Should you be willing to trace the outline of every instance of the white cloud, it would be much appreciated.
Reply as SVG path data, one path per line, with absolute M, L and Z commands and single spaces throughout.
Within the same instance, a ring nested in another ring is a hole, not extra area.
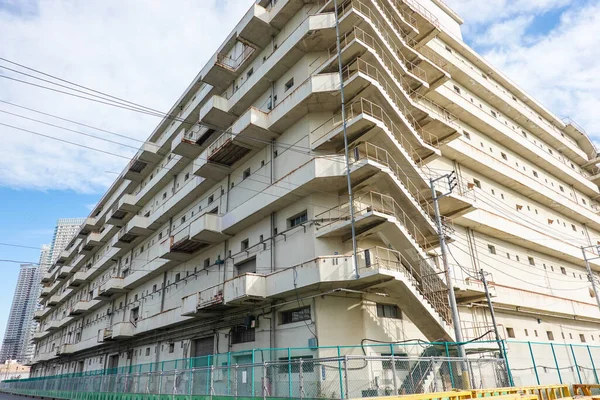
M 0 56 L 156 109 L 167 111 L 253 2 L 249 0 L 206 0 L 150 1 L 146 0 L 78 2 L 51 0 L 42 0 L 36 5 L 12 1 L 0 4 Z M 112 171 L 121 171 L 127 160 L 58 142 L 0 125 L 2 144 L 0 151 L 0 185 L 19 188 L 52 189 L 70 189 L 80 192 L 101 192 L 116 178 Z M 59 115 L 141 140 L 145 140 L 159 121 L 157 117 L 146 116 L 49 92 L 0 78 L 0 99 Z M 102 150 L 132 156 L 134 150 L 16 118 L 0 113 L 0 123 L 14 125 Z M 138 147 L 139 142 L 114 137 L 70 124 L 71 129 L 81 130 Z M 41 117 L 0 103 L 0 109 L 35 117 Z M 11 72 L 0 69 L 0 74 L 14 76 Z M 55 119 L 54 124 L 66 125 Z
M 600 115 L 597 111 L 600 106 L 600 81 L 597 77 L 600 73 L 600 48 L 597 43 L 600 36 L 600 2 L 582 7 L 574 7 L 563 14 L 558 25 L 546 35 L 531 41 L 525 38 L 519 43 L 505 48 L 494 48 L 484 55 L 490 61 L 525 89 L 560 116 L 570 116 L 586 129 L 588 133 L 596 138 L 600 137 Z
M 525 14 L 541 14 L 554 9 L 566 6 L 577 1 L 575 0 L 472 0 L 446 0 L 449 6 L 451 7 L 464 19 L 469 30 L 472 30 L 475 25 L 486 24 Z
M 477 45 L 490 46 L 494 45 L 505 46 L 520 44 L 523 39 L 526 30 L 535 19 L 532 15 L 526 15 L 493 24 L 487 28 L 483 34 L 477 35 L 474 40 Z

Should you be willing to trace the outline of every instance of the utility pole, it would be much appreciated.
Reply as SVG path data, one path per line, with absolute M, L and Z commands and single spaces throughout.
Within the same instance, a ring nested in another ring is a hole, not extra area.
M 434 206 L 435 216 L 440 244 L 441 254 L 442 260 L 447 282 L 449 302 L 451 309 L 456 343 L 457 341 L 457 349 L 459 357 L 466 358 L 466 353 L 464 349 L 460 320 L 452 278 L 453 273 L 452 268 L 448 263 L 446 241 L 439 209 L 439 199 L 452 193 L 457 184 L 456 174 L 454 170 L 452 173 L 435 178 L 430 178 L 430 185 Z M 449 186 L 447 192 L 437 195 L 435 187 L 436 182 L 446 179 Z M 463 371 L 467 371 L 466 362 Z
M 350 172 L 349 155 L 349 148 L 347 132 L 347 126 L 345 104 L 344 84 L 343 75 L 343 65 L 342 61 L 340 37 L 339 24 L 339 16 L 337 4 L 337 0 L 334 0 L 334 8 L 336 28 L 336 43 L 338 59 L 338 64 L 340 83 L 341 109 L 343 130 L 346 171 L 347 173 L 347 187 L 349 198 L 349 207 L 351 222 L 351 229 L 353 252 L 354 270 L 356 279 L 360 278 L 359 274 L 357 251 L 357 247 L 354 212 L 353 195 Z
M 600 310 L 600 298 L 597 290 L 596 285 L 589 261 L 600 258 L 600 255 L 595 255 L 597 256 L 588 259 L 586 251 L 589 248 L 595 248 L 598 254 L 600 254 L 600 246 L 595 245 L 593 246 L 581 247 L 583 256 L 584 258 L 588 276 L 588 279 L 591 283 L 595 296 L 598 307 Z

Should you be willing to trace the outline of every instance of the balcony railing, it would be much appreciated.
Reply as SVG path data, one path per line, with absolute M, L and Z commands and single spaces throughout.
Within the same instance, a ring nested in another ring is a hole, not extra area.
M 434 215 L 434 210 L 430 200 L 421 194 L 422 188 L 417 187 L 409 176 L 405 172 L 405 168 L 395 161 L 388 151 L 371 143 L 365 142 L 353 148 L 350 152 L 354 162 L 362 160 L 372 160 L 389 168 L 397 179 L 406 187 L 408 193 L 412 196 L 414 201 L 424 209 L 424 211 L 430 215 Z M 434 222 L 429 218 L 430 222 Z
M 217 64 L 234 72 L 242 65 L 253 55 L 256 50 L 255 48 L 244 43 L 242 51 L 235 59 L 226 54 L 218 53 L 216 61 Z
M 375 192 L 369 192 L 353 200 L 354 215 L 356 219 L 359 216 L 373 212 L 376 212 L 394 217 L 424 252 L 431 251 L 436 247 L 421 231 L 417 226 L 404 211 L 402 207 L 391 196 Z M 320 230 L 329 227 L 339 222 L 345 222 L 350 220 L 350 214 L 349 203 L 345 202 L 319 214 L 315 218 L 324 222 L 316 229 Z

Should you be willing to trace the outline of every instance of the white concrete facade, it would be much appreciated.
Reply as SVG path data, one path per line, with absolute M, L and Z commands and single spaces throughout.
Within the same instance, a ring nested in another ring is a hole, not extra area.
M 581 129 L 560 120 L 479 57 L 460 39 L 460 19 L 439 0 L 341 0 L 338 6 L 346 113 L 358 248 L 358 266 L 353 263 L 335 33 L 335 9 L 332 1 L 264 0 L 254 4 L 104 196 L 50 269 L 41 296 L 44 308 L 35 313 L 40 323 L 32 376 L 118 367 L 255 348 L 306 348 L 293 356 L 327 356 L 314 346 L 359 345 L 364 338 L 390 342 L 413 339 L 454 341 L 445 280 L 437 257 L 439 248 L 432 212 L 429 178 L 456 171 L 459 186 L 440 203 L 446 225 L 465 340 L 487 333 L 491 325 L 478 270 L 491 272 L 493 298 L 504 338 L 548 340 L 547 331 L 565 343 L 600 342 L 600 335 L 591 333 L 600 316 L 591 293 L 580 247 L 600 243 L 600 224 L 595 147 Z M 561 339 L 560 330 L 574 332 Z M 591 266 L 600 271 L 598 259 Z

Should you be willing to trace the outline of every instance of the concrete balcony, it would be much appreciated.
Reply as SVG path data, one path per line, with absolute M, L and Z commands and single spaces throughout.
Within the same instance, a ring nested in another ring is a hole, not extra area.
M 259 5 L 254 4 L 238 24 L 234 30 L 234 34 L 230 35 L 212 58 L 200 73 L 202 81 L 219 88 L 225 88 L 239 76 L 244 69 L 260 52 L 258 49 L 262 48 L 270 42 L 270 38 L 278 32 L 268 24 L 268 11 Z M 234 54 L 231 51 L 239 41 L 243 44 L 243 49 L 240 54 Z
M 190 128 L 183 128 L 171 143 L 171 152 L 178 155 L 188 158 L 196 158 L 206 147 L 210 142 L 211 138 L 217 135 L 214 129 L 210 129 L 206 127 L 202 127 L 195 125 Z
M 54 276 L 54 272 L 47 272 L 42 276 L 41 281 L 42 284 L 46 284 L 51 282 L 55 279 Z
M 125 339 L 129 338 L 134 337 L 135 327 L 129 320 L 124 322 L 119 322 L 112 325 L 111 330 L 112 335 L 111 336 L 112 340 Z
M 47 302 L 46 305 L 51 307 L 55 306 L 60 303 L 60 295 L 54 295 L 50 297 Z
M 72 273 L 73 269 L 73 267 L 69 266 L 63 266 L 58 269 L 56 276 L 59 279 L 64 279 L 68 277 Z
M 264 276 L 256 274 L 247 273 L 233 278 L 225 282 L 223 291 L 224 297 L 224 303 L 232 305 L 253 305 L 266 299 L 267 295 L 266 284 L 266 280 Z
M 202 315 L 207 316 L 213 314 L 217 314 L 228 308 L 225 304 L 223 294 L 224 284 L 220 284 L 185 297 L 182 299 L 181 314 L 183 316 L 198 316 Z
M 335 40 L 335 20 L 334 13 L 307 16 L 293 32 L 288 35 L 266 59 L 261 65 L 256 67 L 254 73 L 239 86 L 230 87 L 225 95 L 228 101 L 226 110 L 233 115 L 240 115 L 255 103 L 258 98 L 270 88 L 270 83 L 278 80 L 307 53 L 314 52 L 326 51 Z M 266 107 L 270 110 L 275 104 Z M 223 128 L 230 126 L 216 125 Z
M 158 152 L 159 149 L 157 145 L 147 142 L 143 144 L 138 152 L 130 162 L 123 175 L 123 178 L 131 181 L 140 182 L 144 179 L 146 175 L 150 173 L 152 166 L 160 161 L 162 157 Z
M 118 236 L 118 241 L 112 246 L 120 248 L 129 248 L 133 246 L 133 242 L 137 240 L 148 236 L 152 231 L 152 230 L 148 228 L 148 218 L 140 216 L 135 216 L 119 231 Z
M 218 127 L 224 129 L 231 125 L 235 121 L 236 117 L 235 115 L 229 113 L 228 101 L 223 97 L 216 95 L 214 95 L 204 104 L 200 110 L 199 117 L 199 121 L 210 126 Z
M 70 256 L 70 252 L 65 250 L 64 250 L 60 252 L 58 257 L 56 261 L 56 264 L 63 264 L 68 260 Z
M 61 320 L 53 320 L 46 323 L 45 328 L 46 331 L 50 332 L 54 331 L 58 329 L 62 326 Z
M 97 342 L 100 343 L 107 342 L 112 340 L 112 330 L 109 328 L 102 328 L 98 331 Z
M 206 149 L 197 159 L 196 166 L 193 173 L 208 179 L 220 179 L 233 170 L 235 165 L 250 156 L 253 151 L 265 147 L 268 142 L 279 135 L 268 130 L 268 115 L 260 110 L 253 108 L 249 108 L 233 125 L 230 132 L 225 132 Z
M 86 237 L 92 232 L 96 231 L 100 228 L 97 226 L 99 222 L 96 218 L 92 218 L 88 217 L 89 218 L 86 218 L 83 224 L 82 224 L 78 234 L 78 238 L 82 239 Z
M 123 287 L 123 278 L 119 277 L 112 277 L 98 287 L 94 290 L 93 299 L 96 300 L 103 300 L 110 299 L 113 295 L 124 292 L 125 290 Z
M 93 310 L 101 305 L 101 300 L 81 300 L 77 302 L 69 309 L 68 314 L 70 316 L 80 316 L 85 314 Z
M 221 216 L 214 214 L 206 213 L 190 222 L 189 224 L 172 235 L 171 239 L 170 252 L 161 256 L 163 258 L 176 260 L 186 254 L 191 255 L 202 249 L 215 244 L 220 243 L 230 237 L 222 232 L 222 220 Z M 176 254 L 171 258 L 171 253 Z
M 79 287 L 87 281 L 89 274 L 86 272 L 77 272 L 69 279 L 68 283 L 68 287 L 71 288 L 75 288 Z
M 126 222 L 125 217 L 133 215 L 142 207 L 137 204 L 137 200 L 135 195 L 131 194 L 124 194 L 119 200 L 114 209 L 110 210 L 107 214 L 107 218 L 106 222 L 113 225 L 122 226 Z
M 32 336 L 32 342 L 36 343 L 38 342 L 49 335 L 50 333 L 50 331 L 45 330 L 43 331 L 36 331 Z
M 61 344 L 63 345 L 59 345 L 56 350 L 56 355 L 64 355 L 73 354 L 75 351 L 75 346 L 72 344 Z
M 44 308 L 40 310 L 36 310 L 34 313 L 33 319 L 39 321 L 47 317 L 53 310 L 53 308 L 49 307 L 44 307 Z

